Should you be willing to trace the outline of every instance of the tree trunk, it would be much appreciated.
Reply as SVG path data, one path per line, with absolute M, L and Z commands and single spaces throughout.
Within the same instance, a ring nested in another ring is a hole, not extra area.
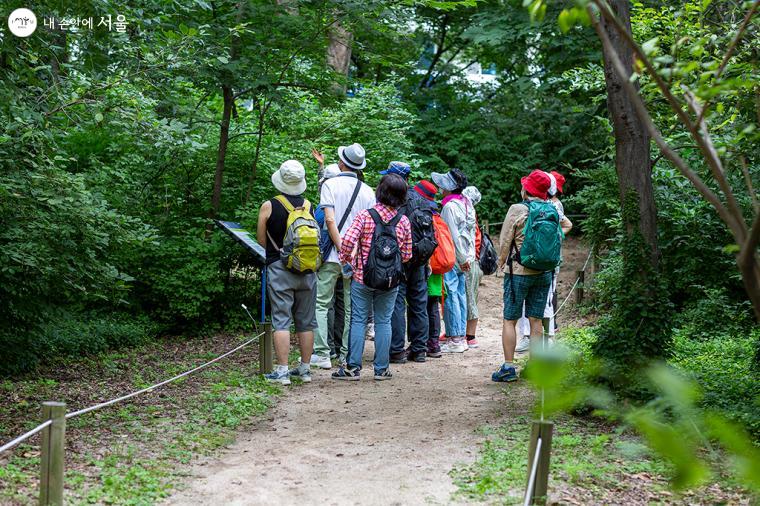
M 334 84 L 334 92 L 338 95 L 345 95 L 347 88 L 347 81 L 351 59 L 351 52 L 352 34 L 344 28 L 340 21 L 336 21 L 330 28 L 328 32 L 327 65 L 341 76 L 341 80 Z
M 626 233 L 629 237 L 636 232 L 640 232 L 650 251 L 652 267 L 656 267 L 659 255 L 657 241 L 656 208 L 653 189 L 650 156 L 650 137 L 645 124 L 639 117 L 631 100 L 622 85 L 622 79 L 628 79 L 633 69 L 635 55 L 613 26 L 602 17 L 601 25 L 609 37 L 615 51 L 630 74 L 621 77 L 615 70 L 605 47 L 604 49 L 605 75 L 608 97 L 607 102 L 615 138 L 616 158 L 615 162 L 618 180 L 621 205 L 625 203 L 627 195 L 632 192 L 637 193 L 639 213 L 638 223 L 632 220 L 626 224 Z M 629 0 L 610 0 L 609 5 L 630 33 L 631 32 Z
M 229 135 L 230 122 L 234 101 L 232 88 L 227 85 L 222 85 L 223 97 L 223 110 L 222 121 L 220 127 L 220 136 L 216 163 L 214 183 L 209 214 L 209 218 L 213 219 L 217 217 L 220 205 L 224 171 Z M 207 236 L 209 235 L 213 225 L 209 225 L 207 229 Z

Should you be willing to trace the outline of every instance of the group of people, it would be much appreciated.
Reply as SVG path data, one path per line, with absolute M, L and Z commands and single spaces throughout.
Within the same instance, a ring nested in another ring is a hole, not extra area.
M 522 179 L 523 202 L 510 207 L 502 228 L 498 253 L 478 224 L 475 208 L 482 196 L 461 170 L 455 168 L 446 173 L 431 173 L 431 179 L 410 184 L 411 165 L 398 161 L 390 162 L 374 191 L 364 181 L 365 151 L 359 143 L 337 149 L 337 163 L 325 166 L 321 152 L 312 152 L 319 165 L 319 203 L 315 207 L 303 195 L 307 187 L 305 167 L 297 160 L 286 160 L 272 176 L 272 184 L 279 194 L 263 203 L 258 216 L 257 239 L 266 250 L 266 281 L 273 329 L 276 366 L 266 379 L 288 385 L 293 376 L 310 383 L 312 366 L 328 370 L 338 366 L 331 376 L 336 380 L 359 381 L 366 339 L 374 340 L 374 380 L 391 380 L 390 363 L 420 362 L 477 347 L 478 288 L 485 269 L 487 275 L 509 264 L 509 276 L 505 276 L 503 341 L 505 361 L 492 376 L 493 382 L 515 381 L 514 350 L 524 351 L 542 338 L 546 312 L 551 313 L 562 239 L 571 226 L 557 197 L 565 180 L 560 174 L 535 170 Z M 298 367 L 288 368 L 291 326 L 295 329 L 301 354 Z M 529 323 L 528 331 L 518 331 L 518 321 L 524 313 Z M 446 332 L 441 334 L 441 318 Z

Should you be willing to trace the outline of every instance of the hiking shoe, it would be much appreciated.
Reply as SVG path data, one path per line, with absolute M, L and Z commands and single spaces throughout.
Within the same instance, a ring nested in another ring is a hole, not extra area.
M 305 383 L 310 383 L 312 380 L 311 374 L 309 370 L 302 371 L 300 367 L 296 367 L 288 371 L 288 373 L 291 377 L 298 378 Z
M 466 344 L 462 338 L 451 338 L 448 343 L 448 353 L 464 353 L 466 350 Z
M 383 381 L 392 379 L 392 374 L 390 370 L 386 368 L 386 370 L 380 373 L 375 372 L 374 379 L 377 381 Z
M 520 353 L 527 352 L 530 348 L 530 338 L 527 336 L 521 336 L 518 341 L 515 350 L 515 352 Z
M 413 352 L 409 351 L 407 354 L 407 359 L 414 362 L 418 363 L 422 363 L 426 362 L 426 352 L 422 351 L 423 352 Z
M 264 376 L 267 381 L 275 383 L 279 383 L 282 385 L 290 385 L 291 381 L 289 375 L 290 374 L 288 370 L 283 371 L 274 371 L 271 373 L 265 374 Z
M 476 338 L 472 338 L 467 340 L 467 344 L 469 348 L 478 348 L 479 346 L 479 344 Z
M 436 350 L 430 350 L 429 348 L 426 354 L 426 357 L 431 358 L 441 358 L 442 354 L 442 351 L 440 347 Z
M 391 353 L 390 356 L 390 363 L 397 364 L 403 364 L 407 362 L 407 355 L 406 351 L 402 351 L 402 352 Z
M 509 366 L 503 363 L 499 370 L 493 373 L 491 377 L 493 382 L 512 382 L 517 380 L 518 378 L 516 370 L 513 366 Z
M 366 340 L 374 341 L 375 336 L 375 332 L 374 323 L 368 323 L 366 328 L 365 337 Z
M 314 354 L 311 357 L 310 363 L 311 367 L 319 367 L 317 368 L 328 370 L 332 368 L 332 364 L 329 356 L 321 356 Z M 301 361 L 301 357 L 299 357 L 299 361 Z
M 355 381 L 360 381 L 360 371 L 357 369 L 353 369 L 346 367 L 341 366 L 336 372 L 332 373 L 331 377 L 336 380 Z

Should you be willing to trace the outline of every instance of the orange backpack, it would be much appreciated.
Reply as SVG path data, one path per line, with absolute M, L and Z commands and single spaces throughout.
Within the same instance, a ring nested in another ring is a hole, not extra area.
M 455 248 L 449 228 L 440 215 L 435 214 L 433 218 L 435 237 L 438 244 L 430 260 L 430 264 L 433 274 L 444 274 L 453 269 L 456 261 Z

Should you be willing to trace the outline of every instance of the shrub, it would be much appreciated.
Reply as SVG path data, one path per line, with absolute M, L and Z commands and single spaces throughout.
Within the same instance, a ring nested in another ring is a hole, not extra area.
M 158 330 L 157 326 L 145 317 L 135 317 L 127 314 L 115 315 L 101 315 L 94 313 L 59 313 L 38 327 L 35 331 L 20 335 L 13 336 L 6 334 L 0 335 L 0 346 L 7 352 L 8 360 L 0 361 L 0 375 L 17 374 L 31 370 L 40 363 L 54 358 L 73 357 L 96 354 L 112 349 L 124 347 L 135 346 L 155 337 Z

